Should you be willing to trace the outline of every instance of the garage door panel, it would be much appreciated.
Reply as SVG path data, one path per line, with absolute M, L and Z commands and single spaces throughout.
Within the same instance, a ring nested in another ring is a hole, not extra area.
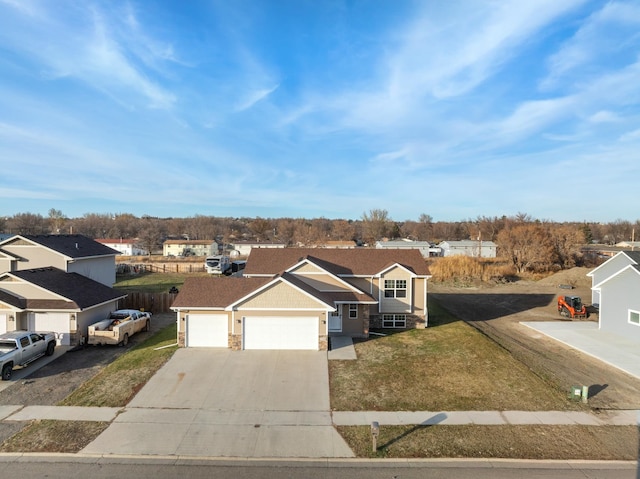
M 318 350 L 318 317 L 270 317 L 257 316 L 255 317 L 245 317 L 243 321 L 243 349 L 249 349 L 314 350 Z
M 28 318 L 28 328 L 33 331 L 44 332 L 54 332 L 56 337 L 57 343 L 59 345 L 67 346 L 71 344 L 70 325 L 69 313 L 31 313 Z
M 227 315 L 188 315 L 186 328 L 186 347 L 228 347 L 228 320 Z

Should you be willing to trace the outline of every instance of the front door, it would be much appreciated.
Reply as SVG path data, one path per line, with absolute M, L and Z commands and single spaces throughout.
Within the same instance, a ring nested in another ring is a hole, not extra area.
M 342 332 L 342 317 L 340 313 L 341 306 L 337 306 L 337 311 L 330 313 L 329 320 L 329 332 Z

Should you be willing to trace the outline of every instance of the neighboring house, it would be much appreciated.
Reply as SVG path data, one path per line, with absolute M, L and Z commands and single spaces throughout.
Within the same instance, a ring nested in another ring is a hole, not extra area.
M 17 330 L 54 331 L 59 345 L 75 345 L 83 342 L 82 337 L 86 338 L 88 326 L 105 317 L 111 311 L 117 309 L 118 300 L 127 295 L 110 287 L 75 272 L 66 272 L 53 267 L 45 267 L 34 269 L 13 271 L 0 274 L 0 333 Z
M 118 252 L 83 235 L 14 235 L 0 242 L 0 272 L 11 272 L 39 268 L 54 267 L 69 273 L 74 272 L 94 280 L 107 286 L 112 286 L 116 280 L 115 257 Z
M 166 240 L 163 244 L 163 256 L 206 256 L 218 254 L 218 246 L 216 242 L 212 240 L 187 240 L 182 239 L 178 240 Z
M 630 265 L 636 265 L 640 264 L 640 251 L 621 251 L 587 274 L 592 280 L 592 296 L 591 301 L 594 306 L 599 306 L 601 301 L 600 296 L 601 292 L 599 286 L 603 282 L 621 271 Z
M 441 255 L 447 257 L 449 256 L 462 255 L 473 257 L 491 258 L 495 258 L 497 247 L 495 243 L 491 241 L 463 240 L 459 241 L 443 241 L 438 246 L 442 251 Z
M 592 303 L 599 306 L 599 329 L 620 335 L 629 338 L 640 340 L 640 281 L 640 252 L 630 251 L 625 251 L 618 254 L 590 272 L 587 276 L 592 278 Z
M 140 246 L 139 240 L 135 239 L 127 239 L 122 238 L 118 239 L 96 239 L 97 242 L 113 249 L 126 256 L 144 256 L 149 255 L 149 251 Z
M 404 239 L 403 240 L 377 241 L 375 245 L 376 249 L 414 249 L 419 250 L 423 257 L 440 256 L 441 248 L 433 246 L 428 241 L 416 241 Z
M 246 266 L 243 278 L 187 278 L 172 306 L 177 315 L 179 345 L 189 347 L 228 347 L 234 349 L 292 349 L 327 350 L 329 336 L 368 337 L 370 328 L 391 329 L 424 328 L 427 323 L 427 283 L 430 273 L 422 255 L 416 250 L 401 250 L 297 248 L 273 249 L 253 249 Z
M 267 248 L 274 249 L 272 248 L 280 249 L 285 248 L 287 244 L 281 243 L 270 242 L 250 241 L 237 241 L 233 242 L 234 256 L 249 256 L 253 248 Z

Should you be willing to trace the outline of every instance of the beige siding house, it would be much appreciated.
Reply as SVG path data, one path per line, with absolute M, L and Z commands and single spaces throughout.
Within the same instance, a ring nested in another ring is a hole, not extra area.
M 115 256 L 117 252 L 82 235 L 15 235 L 0 241 L 0 333 L 16 330 L 54 331 L 59 345 L 75 345 L 81 343 L 87 332 L 87 327 L 117 308 L 118 300 L 126 296 L 111 287 L 115 281 Z
M 403 251 L 334 249 L 253 249 L 242 278 L 189 278 L 184 284 L 172 307 L 177 314 L 179 345 L 187 347 L 226 347 L 234 349 L 296 349 L 327 350 L 330 336 L 368 337 L 370 328 L 389 329 L 424 328 L 427 324 L 427 280 L 431 276 L 422 255 L 416 250 Z

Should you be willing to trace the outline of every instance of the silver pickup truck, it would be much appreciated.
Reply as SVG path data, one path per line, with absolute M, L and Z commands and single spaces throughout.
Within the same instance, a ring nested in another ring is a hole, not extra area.
M 10 380 L 14 366 L 24 366 L 37 359 L 45 355 L 50 356 L 54 354 L 56 343 L 55 334 L 52 332 L 42 333 L 26 331 L 14 331 L 0 335 L 0 368 L 2 380 Z

